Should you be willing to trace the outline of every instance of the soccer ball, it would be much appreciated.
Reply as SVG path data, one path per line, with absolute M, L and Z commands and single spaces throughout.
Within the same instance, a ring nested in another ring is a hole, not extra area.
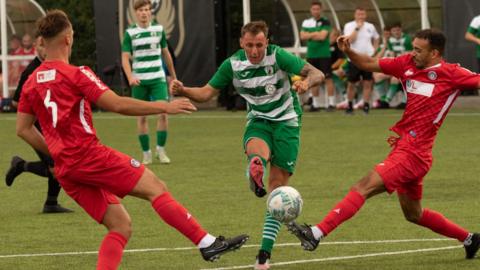
M 283 223 L 287 223 L 292 221 L 296 219 L 300 214 L 302 210 L 303 202 L 300 194 L 297 190 L 292 187 L 288 186 L 282 186 L 273 190 L 270 194 L 267 200 L 267 208 L 271 216 L 275 219 Z

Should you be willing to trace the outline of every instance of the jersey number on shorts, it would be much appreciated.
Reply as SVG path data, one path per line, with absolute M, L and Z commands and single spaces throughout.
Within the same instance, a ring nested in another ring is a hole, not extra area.
M 44 104 L 47 109 L 51 108 L 52 119 L 53 123 L 53 127 L 56 128 L 57 120 L 57 109 L 58 111 L 57 105 L 55 102 L 50 100 L 51 94 L 51 90 L 49 89 L 48 88 L 46 96 L 44 100 Z

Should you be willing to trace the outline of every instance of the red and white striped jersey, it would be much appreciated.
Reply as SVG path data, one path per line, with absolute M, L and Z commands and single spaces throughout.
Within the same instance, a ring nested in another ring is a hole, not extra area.
M 78 67 L 59 61 L 44 61 L 30 76 L 23 88 L 18 110 L 24 113 L 35 115 L 40 123 L 50 153 L 55 162 L 55 166 L 66 168 L 73 166 L 88 155 L 99 143 L 92 121 L 90 102 L 95 102 L 108 89 L 88 67 Z
M 437 133 L 454 101 L 462 90 L 470 90 L 477 89 L 480 84 L 480 75 L 472 72 L 464 68 L 457 64 L 453 64 L 443 61 L 437 65 L 422 69 L 416 67 L 411 54 L 407 54 L 396 58 L 386 58 L 379 60 L 379 64 L 383 72 L 397 77 L 401 82 L 404 90 L 407 96 L 407 105 L 401 119 L 390 129 L 401 136 L 410 136 L 415 139 L 415 146 L 418 150 L 425 151 L 431 151 Z

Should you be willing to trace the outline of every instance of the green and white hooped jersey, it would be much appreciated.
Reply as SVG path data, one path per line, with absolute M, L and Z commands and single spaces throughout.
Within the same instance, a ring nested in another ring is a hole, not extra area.
M 258 64 L 253 64 L 247 59 L 245 51 L 241 49 L 224 61 L 208 84 L 216 89 L 224 89 L 231 83 L 242 97 L 247 101 L 248 111 L 247 120 L 258 118 L 274 121 L 286 121 L 288 125 L 299 126 L 299 117 L 301 114 L 301 109 L 297 93 L 291 89 L 290 74 L 299 74 L 306 62 L 276 45 L 268 45 L 264 59 Z
M 395 56 L 399 56 L 404 53 L 408 51 L 412 51 L 413 49 L 412 40 L 410 36 L 402 33 L 402 37 L 398 39 L 394 37 L 390 37 L 387 42 L 388 44 L 388 50 L 393 52 Z
M 475 17 L 474 17 L 469 26 L 467 31 L 472 34 L 478 38 L 480 38 L 480 15 Z M 477 58 L 480 58 L 480 45 L 476 45 L 476 52 Z
M 143 81 L 161 80 L 165 81 L 166 79 L 162 64 L 162 48 L 167 48 L 166 37 L 163 26 L 154 22 L 153 22 L 146 28 L 139 27 L 137 24 L 131 26 L 126 30 L 122 44 L 122 52 L 129 52 L 132 56 L 132 69 L 133 75 Z

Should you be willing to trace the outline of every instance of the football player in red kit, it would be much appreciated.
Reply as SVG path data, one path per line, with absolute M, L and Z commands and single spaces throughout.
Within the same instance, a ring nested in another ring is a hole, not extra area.
M 131 234 L 131 223 L 129 215 L 118 199 L 130 195 L 150 201 L 153 208 L 163 220 L 197 245 L 204 259 L 210 261 L 218 259 L 221 254 L 239 248 L 249 238 L 245 234 L 229 239 L 222 237 L 216 238 L 206 232 L 189 212 L 170 195 L 164 182 L 160 180 L 148 169 L 131 157 L 103 145 L 98 140 L 92 121 L 92 115 L 89 103 L 92 102 L 101 108 L 126 115 L 144 115 L 164 113 L 189 113 L 197 109 L 186 99 L 178 99 L 171 102 L 147 102 L 118 96 L 99 80 L 88 67 L 78 67 L 68 64 L 73 42 L 73 31 L 72 26 L 66 14 L 59 10 L 52 10 L 39 20 L 37 27 L 46 51 L 46 59 L 29 78 L 25 85 L 18 109 L 17 134 L 35 148 L 51 156 L 55 163 L 55 174 L 67 194 L 71 197 L 94 219 L 109 229 L 99 249 L 97 269 L 116 269 L 120 263 L 124 248 Z M 37 118 L 43 131 L 43 137 L 33 124 Z
M 410 53 L 394 58 L 375 59 L 355 52 L 351 49 L 349 41 L 344 35 L 337 40 L 339 47 L 361 70 L 385 73 L 394 76 L 400 80 L 407 95 L 407 105 L 402 117 L 391 129 L 397 136 L 388 138 L 393 149 L 385 160 L 377 165 L 364 177 L 352 187 L 350 191 L 327 215 L 316 227 L 292 223 L 288 226 L 290 231 L 297 236 L 306 250 L 314 250 L 322 238 L 332 232 L 335 228 L 358 212 L 368 198 L 384 192 L 392 193 L 396 191 L 405 217 L 408 221 L 430 229 L 439 234 L 456 239 L 464 244 L 467 259 L 473 259 L 480 246 L 480 234 L 469 232 L 437 212 L 421 206 L 423 179 L 432 165 L 432 149 L 436 135 L 454 101 L 462 90 L 480 89 L 480 75 L 454 64 L 445 62 L 442 57 L 445 46 L 446 38 L 440 31 L 428 29 L 417 32 L 413 41 L 414 50 Z

